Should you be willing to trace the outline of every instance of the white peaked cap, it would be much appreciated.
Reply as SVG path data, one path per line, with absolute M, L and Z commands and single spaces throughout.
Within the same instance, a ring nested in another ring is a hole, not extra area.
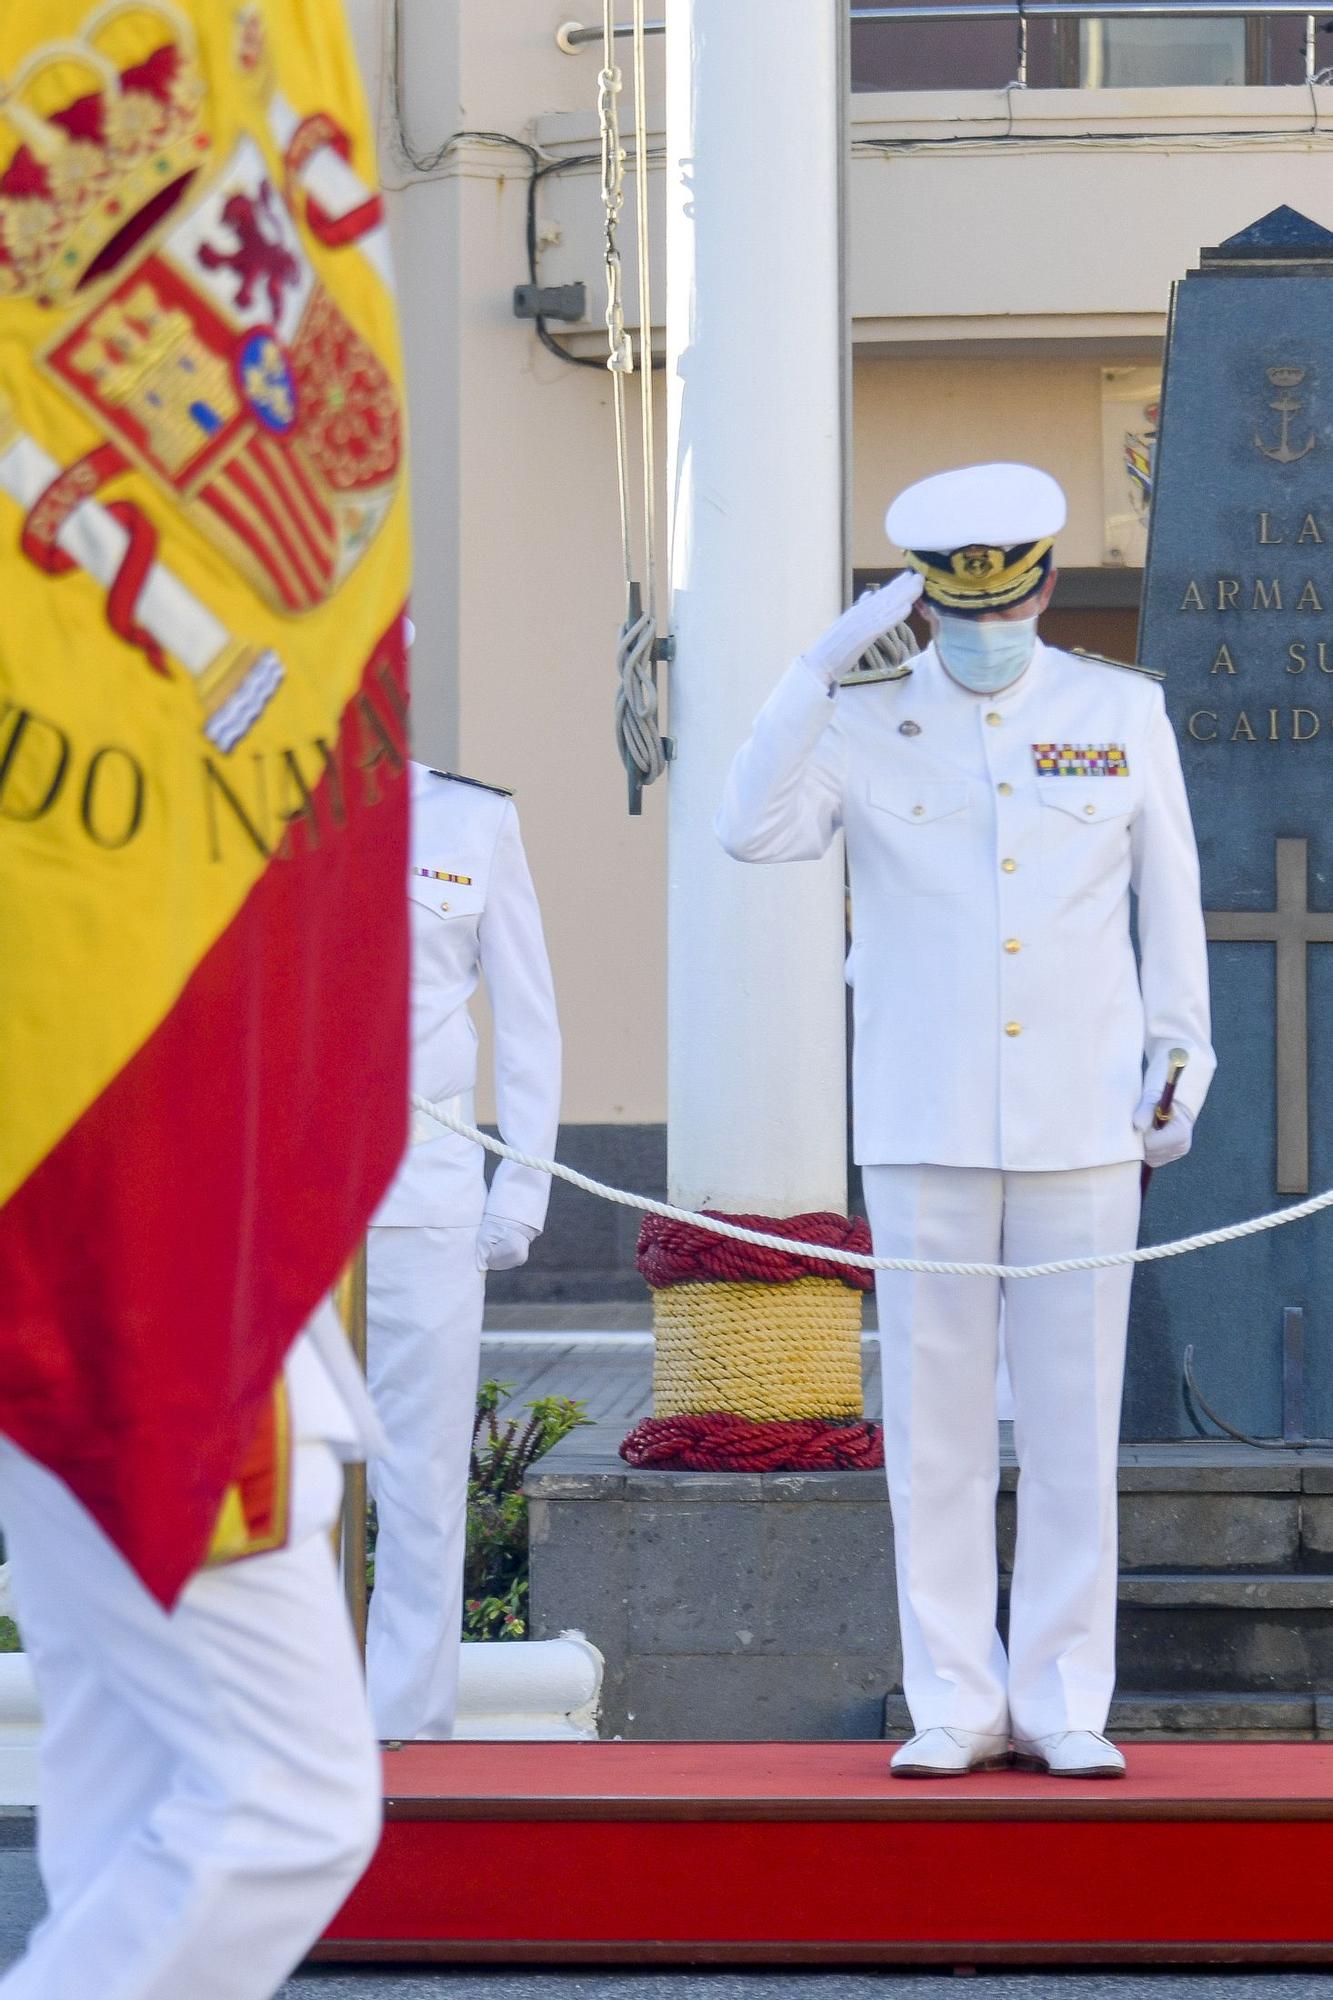
M 1004 549 L 1051 538 L 1064 526 L 1068 514 L 1064 491 L 1052 476 L 1036 467 L 1015 463 L 992 463 L 961 468 L 933 475 L 906 488 L 887 510 L 885 526 L 889 539 L 906 551 L 952 551 L 979 544 Z

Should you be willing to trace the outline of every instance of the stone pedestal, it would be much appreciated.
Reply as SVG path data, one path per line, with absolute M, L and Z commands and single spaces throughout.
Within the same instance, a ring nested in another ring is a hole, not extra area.
M 618 1434 L 610 1428 L 576 1434 L 530 1472 L 533 1637 L 581 1629 L 606 1657 L 600 1734 L 641 1739 L 828 1739 L 900 1734 L 906 1729 L 892 1570 L 892 1537 L 883 1475 L 864 1472 L 764 1476 L 630 1471 L 613 1453 Z M 1120 1734 L 1309 1737 L 1333 1731 L 1333 1461 L 1328 1455 L 1201 1442 L 1123 1447 L 1121 1467 L 1120 1689 L 1111 1724 Z M 1004 1453 L 998 1510 L 1002 1626 L 1013 1535 L 1017 1466 Z
M 813 1739 L 874 1737 L 882 1733 L 884 1693 L 900 1681 L 889 1515 L 880 1473 L 744 1475 L 632 1471 L 613 1455 L 556 1452 L 529 1473 L 533 1638 L 574 1628 L 586 1633 L 606 1659 L 600 1734 L 645 1739 Z

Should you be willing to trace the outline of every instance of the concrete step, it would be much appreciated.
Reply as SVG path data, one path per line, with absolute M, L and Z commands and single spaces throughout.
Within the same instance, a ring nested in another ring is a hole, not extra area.
M 1333 1571 L 1333 1495 L 1329 1464 L 1300 1453 L 1269 1454 L 1207 1450 L 1187 1444 L 1168 1447 L 1123 1446 L 1120 1470 L 1120 1565 L 1128 1574 L 1192 1571 L 1319 1574 Z M 998 1513 L 1002 1564 L 1008 1569 L 1012 1556 L 1018 1471 L 1004 1467 Z
M 1175 1572 L 1170 1574 L 1121 1576 L 1118 1644 L 1121 1685 L 1183 1693 L 1301 1694 L 1313 1698 L 1313 1691 L 1333 1685 L 1333 1574 L 1225 1575 Z
M 1145 1692 L 1128 1690 L 1115 1696 L 1107 1728 L 1113 1739 L 1123 1742 L 1193 1739 L 1241 1741 L 1300 1741 L 1333 1739 L 1333 1697 L 1304 1694 L 1263 1694 L 1210 1691 L 1186 1694 L 1168 1690 Z M 911 1733 L 911 1722 L 902 1693 L 890 1693 L 885 1699 L 884 1734 L 895 1741 Z
M 1219 1575 L 1188 1571 L 1153 1575 L 1122 1575 L 1119 1590 L 1120 1603 L 1164 1611 L 1197 1610 L 1283 1615 L 1295 1612 L 1326 1613 L 1333 1621 L 1333 1574 Z

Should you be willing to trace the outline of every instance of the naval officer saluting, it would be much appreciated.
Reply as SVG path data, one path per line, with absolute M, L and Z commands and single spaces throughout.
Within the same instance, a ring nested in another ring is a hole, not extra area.
M 379 1526 L 367 1641 L 367 1684 L 381 1739 L 449 1738 L 457 1701 L 469 1458 L 474 1419 L 486 1271 L 520 1267 L 546 1218 L 550 1176 L 502 1160 L 487 1190 L 482 1149 L 414 1111 L 407 1156 L 368 1233 L 368 1377 L 389 1445 L 368 1467 Z M 554 1151 L 559 1115 L 561 1042 L 540 914 L 511 797 L 506 791 L 412 764 L 409 894 L 412 943 L 412 1080 L 414 1092 L 473 1124 L 478 1040 L 468 1004 L 483 980 L 492 1008 L 496 1115 L 503 1140 L 546 1159 Z
M 1183 1156 L 1214 1069 L 1196 850 L 1174 736 L 1155 679 L 1043 645 L 1036 624 L 1053 591 L 1052 543 L 1066 516 L 1060 486 L 1033 467 L 994 464 L 944 473 L 908 488 L 890 508 L 886 528 L 915 570 L 854 605 L 782 678 L 735 760 L 717 822 L 722 843 L 740 861 L 814 859 L 844 830 L 853 909 L 854 1138 L 877 1255 L 1028 1264 L 1131 1248 L 1137 1238 L 1140 1171 Z M 1007 1655 L 996 1629 L 997 1347 L 1002 1287 L 988 1279 L 879 1274 L 886 1455 L 894 1525 L 905 1691 L 917 1734 L 893 1758 L 898 1776 L 947 1776 L 1016 1756 L 1056 1775 L 1120 1775 L 1125 1761 L 1103 1734 L 1114 1684 L 1118 1437 L 1131 1267 L 1010 1283 L 1002 1295 L 1021 1475 Z M 933 642 L 900 678 L 840 687 L 868 644 L 902 620 L 922 589 Z M 1188 1055 L 1169 1124 L 1152 1127 L 1173 1049 Z M 1130 890 L 1138 896 L 1139 961 L 1130 938 Z

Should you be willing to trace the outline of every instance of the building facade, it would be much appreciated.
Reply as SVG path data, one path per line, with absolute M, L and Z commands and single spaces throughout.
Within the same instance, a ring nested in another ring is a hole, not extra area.
M 597 45 L 561 48 L 562 10 L 538 0 L 469 8 L 460 0 L 349 0 L 375 96 L 403 297 L 413 425 L 416 557 L 415 750 L 426 761 L 513 788 L 542 902 L 562 1007 L 567 1063 L 561 1157 L 622 1184 L 659 1191 L 665 1175 L 665 784 L 630 818 L 612 728 L 615 638 L 624 612 L 610 399 L 605 353 Z M 1008 22 L 857 23 L 853 0 L 846 277 L 852 336 L 850 567 L 868 582 L 892 562 L 881 527 L 886 499 L 916 476 L 987 457 L 1034 460 L 1059 477 L 1071 500 L 1051 637 L 1133 656 L 1163 339 L 1171 284 L 1212 245 L 1283 202 L 1332 227 L 1333 89 L 1311 80 L 1305 18 L 1030 23 L 1024 60 Z M 561 1198 L 546 1242 L 509 1285 L 512 1299 L 632 1297 L 632 1216 Z M 514 285 L 529 281 L 529 209 L 539 282 L 586 287 L 586 316 L 549 326 L 553 347 L 513 312 Z M 649 144 L 661 162 L 663 39 L 648 41 Z M 630 187 L 624 226 L 627 317 L 636 318 Z M 655 322 L 665 302 L 662 243 L 653 239 Z M 1316 17 L 1313 68 L 1333 56 L 1333 37 Z M 649 173 L 654 225 L 660 231 L 660 163 Z M 762 10 L 766 32 L 781 33 L 782 7 Z M 763 174 L 763 161 L 737 157 L 736 174 Z M 773 339 L 782 340 L 783 299 L 773 297 Z M 660 434 L 665 384 L 654 380 Z

